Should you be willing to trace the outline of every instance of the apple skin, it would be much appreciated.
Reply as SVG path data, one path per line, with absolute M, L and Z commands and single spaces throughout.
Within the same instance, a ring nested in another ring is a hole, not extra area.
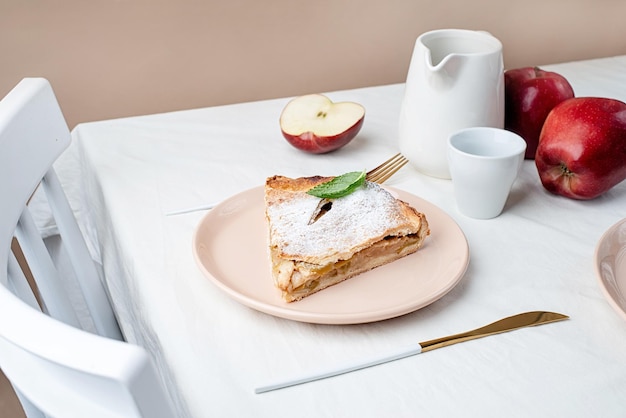
M 601 195 L 626 178 L 626 103 L 615 99 L 592 97 L 582 97 L 569 99 L 556 106 L 547 117 L 541 133 L 535 161 L 543 186 L 550 192 L 574 199 L 589 200 Z
M 330 152 L 338 149 L 346 145 L 354 139 L 361 129 L 365 118 L 362 118 L 347 130 L 337 135 L 331 136 L 319 136 L 310 131 L 305 132 L 299 135 L 291 135 L 283 131 L 283 135 L 288 142 L 296 148 L 303 151 L 315 154 L 321 154 Z
M 356 137 L 364 124 L 365 110 L 361 105 L 353 102 L 342 102 L 334 103 L 324 95 L 318 94 L 309 94 L 292 99 L 284 108 L 279 120 L 282 134 L 291 145 L 300 150 L 314 154 L 322 154 L 336 150 L 346 145 Z M 292 122 L 297 119 L 297 123 L 302 129 L 287 128 L 287 118 Z M 326 125 L 324 132 L 319 128 L 320 124 Z
M 520 135 L 527 142 L 527 148 L 525 154 L 525 159 L 534 159 L 542 126 L 549 113 L 555 106 L 563 101 L 574 97 L 574 90 L 566 78 L 555 72 L 545 71 L 538 67 L 526 67 L 508 70 L 504 73 L 505 85 L 505 128 Z

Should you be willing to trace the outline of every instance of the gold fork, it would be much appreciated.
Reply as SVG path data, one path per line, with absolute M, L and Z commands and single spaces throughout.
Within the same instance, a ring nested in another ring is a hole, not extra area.
M 366 173 L 366 180 L 380 184 L 386 181 L 408 162 L 406 158 L 399 153 Z M 165 213 L 165 216 L 169 216 L 204 210 L 211 209 L 218 203 L 211 203 L 211 204 L 171 211 Z M 330 200 L 326 199 L 322 199 L 310 221 L 310 224 L 320 217 L 319 216 L 320 208 Z
M 384 182 L 397 172 L 401 168 L 409 162 L 400 152 L 391 158 L 366 173 L 366 180 L 380 184 Z
M 402 167 L 407 164 L 408 161 L 400 152 L 386 161 L 366 173 L 366 180 L 380 184 L 384 182 L 397 172 Z M 330 206 L 331 199 L 326 198 L 322 198 L 308 221 L 308 225 L 310 225 L 317 221 L 319 218 L 327 212 Z

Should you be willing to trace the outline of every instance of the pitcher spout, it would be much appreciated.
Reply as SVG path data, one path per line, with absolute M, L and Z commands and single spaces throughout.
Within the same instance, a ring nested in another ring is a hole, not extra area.
M 433 59 L 433 54 L 429 52 L 426 56 L 427 60 L 425 67 L 427 70 L 429 83 L 432 87 L 439 88 L 451 87 L 459 78 L 459 74 L 465 64 L 467 58 L 458 54 L 448 54 L 438 61 Z

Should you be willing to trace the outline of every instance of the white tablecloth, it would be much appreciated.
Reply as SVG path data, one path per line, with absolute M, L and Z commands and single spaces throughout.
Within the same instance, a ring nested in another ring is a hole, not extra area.
M 605 300 L 595 276 L 593 261 L 594 248 L 605 229 L 626 216 L 626 181 L 593 201 L 575 201 L 550 194 L 542 188 L 533 162 L 526 161 L 502 216 L 488 221 L 467 218 L 457 211 L 450 182 L 425 176 L 410 167 L 405 167 L 387 183 L 419 196 L 442 208 L 460 225 L 470 243 L 471 263 L 461 283 L 439 301 L 406 316 L 370 324 L 339 326 L 300 323 L 260 313 L 235 302 L 202 275 L 192 256 L 192 234 L 205 211 L 165 217 L 166 212 L 217 201 L 263 183 L 266 177 L 279 173 L 287 176 L 330 175 L 372 167 L 397 152 L 397 122 L 404 85 L 400 84 L 328 93 L 334 101 L 351 100 L 363 104 L 368 112 L 360 136 L 343 149 L 326 155 L 309 155 L 292 148 L 281 136 L 277 119 L 288 98 L 82 124 L 73 131 L 74 145 L 57 166 L 87 230 L 91 244 L 102 263 L 120 322 L 129 341 L 144 346 L 153 354 L 182 417 L 245 416 L 340 416 L 344 417 L 461 416 L 622 417 L 626 415 L 626 324 Z M 571 320 L 456 345 L 350 374 L 264 394 L 253 394 L 254 387 L 280 377 L 360 357 L 367 358 L 396 347 L 476 328 L 499 318 L 527 310 L 551 310 L 571 315 Z M 593 95 L 626 100 L 626 56 L 543 67 L 565 74 L 579 96 Z

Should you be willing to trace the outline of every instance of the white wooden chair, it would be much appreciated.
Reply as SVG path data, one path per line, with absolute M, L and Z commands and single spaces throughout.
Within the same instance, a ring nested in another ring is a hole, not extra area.
M 28 417 L 131 417 L 170 418 L 175 416 L 169 400 L 148 354 L 143 348 L 124 342 L 103 284 L 92 260 L 52 165 L 70 143 L 70 133 L 50 84 L 42 78 L 25 78 L 0 103 L 0 367 L 14 386 Z M 97 334 L 83 330 L 57 271 L 26 204 L 39 186 L 45 193 L 75 274 L 79 282 Z M 11 248 L 17 242 L 22 250 L 37 285 L 30 285 Z

